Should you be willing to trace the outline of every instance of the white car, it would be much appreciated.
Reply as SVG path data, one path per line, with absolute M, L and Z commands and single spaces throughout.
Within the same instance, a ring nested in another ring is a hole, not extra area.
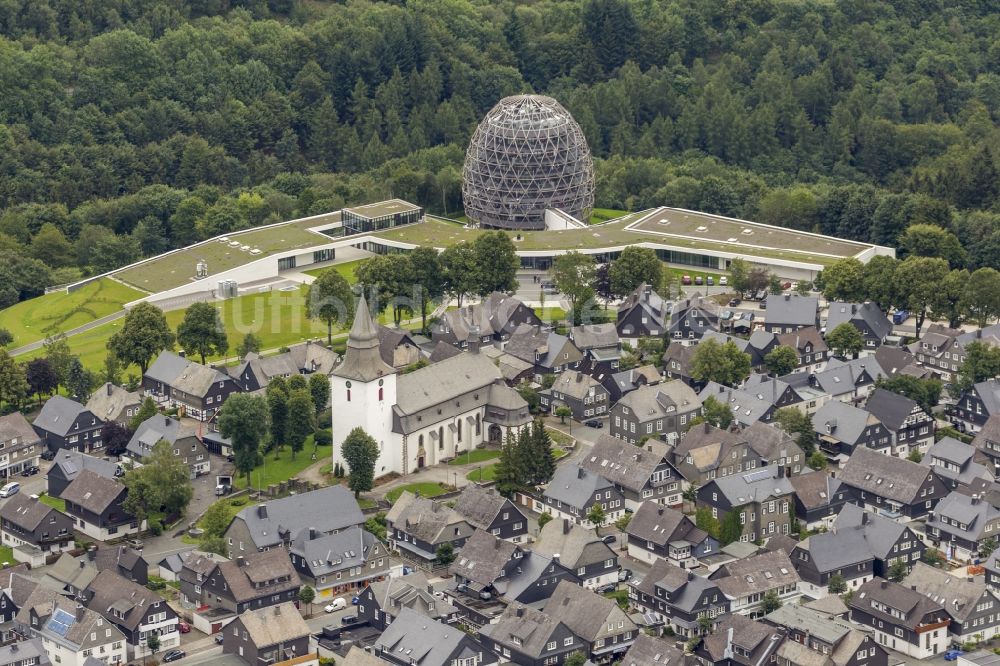
M 721 276 L 719 279 L 719 285 L 722 286 L 727 286 L 728 284 L 728 280 L 727 276 Z
M 3 486 L 0 490 L 0 498 L 8 498 L 18 493 L 20 489 L 20 484 L 16 482 L 12 482 Z
M 330 613 L 346 608 L 347 604 L 347 600 L 343 598 L 339 598 L 334 600 L 323 608 L 326 613 Z

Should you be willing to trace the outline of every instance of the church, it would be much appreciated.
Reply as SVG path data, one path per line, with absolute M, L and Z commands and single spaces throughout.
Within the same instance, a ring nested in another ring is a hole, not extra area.
M 331 372 L 333 463 L 344 463 L 339 447 L 353 428 L 361 427 L 378 443 L 379 455 L 375 468 L 375 477 L 391 473 L 405 474 L 450 460 L 487 443 L 499 443 L 532 423 L 527 401 L 503 381 L 500 371 L 491 358 L 474 349 L 404 374 L 384 362 L 380 353 L 377 329 L 363 295 L 359 300 L 342 362 Z

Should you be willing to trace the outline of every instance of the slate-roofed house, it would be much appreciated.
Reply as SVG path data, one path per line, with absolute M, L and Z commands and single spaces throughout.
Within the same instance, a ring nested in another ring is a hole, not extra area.
M 671 451 L 672 461 L 681 476 L 690 484 L 700 486 L 714 479 L 753 470 L 763 466 L 764 462 L 747 440 L 731 429 L 720 429 L 706 422 L 689 429 Z
M 78 402 L 59 395 L 54 395 L 47 400 L 32 425 L 43 445 L 54 452 L 64 449 L 72 449 L 82 452 L 89 452 L 103 448 L 102 435 L 103 421 Z
M 759 373 L 753 373 L 744 381 L 743 389 L 760 399 L 764 400 L 780 409 L 787 407 L 794 407 L 807 414 L 814 412 L 817 405 L 808 391 L 802 390 L 781 378 L 772 377 L 768 375 Z
M 920 560 L 927 548 L 921 537 L 909 526 L 878 514 L 867 511 L 855 504 L 845 504 L 833 525 L 835 530 L 845 530 L 863 528 L 868 545 L 874 557 L 874 572 L 876 576 L 887 578 L 893 565 L 899 560 L 909 567 Z
M 124 484 L 115 479 L 109 479 L 85 468 L 76 477 L 61 493 L 61 497 L 65 502 L 65 513 L 74 520 L 74 529 L 100 541 L 103 541 L 140 532 L 145 528 L 146 520 L 140 521 L 124 510 L 123 504 L 128 492 Z
M 699 294 L 695 294 L 688 298 L 684 298 L 674 302 L 671 309 L 669 326 L 667 331 L 668 337 L 674 340 L 684 340 L 691 343 L 702 338 L 707 332 L 719 330 L 720 307 L 714 300 Z
M 657 559 L 646 575 L 629 581 L 629 598 L 633 605 L 648 613 L 674 631 L 677 635 L 687 638 L 704 633 L 698 622 L 699 617 L 707 617 L 713 620 L 726 614 L 729 609 L 729 601 L 720 591 L 716 583 L 689 570 L 683 570 L 664 559 Z
M 784 632 L 762 622 L 758 622 L 740 614 L 733 613 L 722 619 L 713 633 L 707 636 L 695 650 L 695 654 L 703 664 L 714 666 L 756 666 L 777 661 L 776 653 L 784 639 Z
M 377 325 L 376 329 L 379 343 L 379 351 L 383 361 L 388 365 L 401 370 L 420 361 L 424 356 L 420 348 L 414 340 L 409 331 L 399 328 Z
M 578 349 L 597 367 L 602 367 L 608 370 L 617 370 L 621 354 L 620 339 L 614 323 L 602 323 L 600 324 L 588 324 L 572 327 L 569 332 L 569 338 Z
M 181 580 L 181 592 L 182 598 L 198 607 L 206 606 L 236 614 L 296 600 L 298 591 L 301 585 L 299 576 L 284 549 L 279 548 L 263 552 L 252 553 L 227 561 L 209 560 L 203 557 L 194 557 L 185 562 Z
M 906 521 L 924 517 L 948 492 L 941 479 L 926 467 L 906 459 L 883 455 L 865 447 L 859 447 L 848 460 L 839 476 L 844 488 L 849 491 L 851 502 L 892 519 Z
M 442 341 L 463 349 L 467 348 L 469 339 L 478 337 L 484 346 L 493 342 L 502 344 L 509 340 L 514 331 L 521 325 L 541 326 L 542 322 L 531 308 L 518 299 L 502 292 L 492 292 L 482 302 L 447 311 L 443 314 L 438 324 L 432 327 L 431 336 L 434 342 Z
M 467 484 L 454 503 L 454 510 L 474 528 L 484 530 L 501 539 L 508 540 L 514 543 L 520 543 L 525 537 L 528 530 L 526 517 L 516 505 L 493 488 L 488 488 L 475 484 Z
M 848 590 L 854 590 L 875 577 L 875 556 L 868 544 L 866 526 L 857 526 L 850 528 L 843 528 L 815 534 L 798 543 L 789 556 L 802 580 L 803 591 L 813 597 L 821 597 L 827 594 L 831 578 L 839 576 L 846 585 Z M 864 517 L 872 515 L 865 511 Z
M 289 557 L 303 583 L 311 586 L 317 592 L 317 599 L 321 600 L 363 588 L 372 581 L 381 579 L 389 574 L 389 551 L 374 535 L 356 525 L 331 534 L 324 534 L 312 529 L 301 530 L 289 546 Z
M 857 590 L 849 602 L 851 621 L 873 630 L 877 642 L 888 648 L 918 659 L 923 659 L 944 651 L 948 648 L 950 619 L 942 605 L 907 586 L 881 579 L 873 579 Z
M 566 406 L 571 410 L 573 419 L 581 421 L 606 415 L 610 407 L 609 391 L 595 378 L 575 370 L 568 370 L 559 374 L 552 386 L 539 392 L 540 401 L 543 409 L 554 414 L 559 407 Z
M 92 566 L 101 571 L 109 570 L 128 580 L 145 586 L 149 581 L 148 564 L 139 551 L 122 544 L 101 548 L 91 546 L 85 555 L 79 557 L 77 561 L 86 560 L 87 566 Z
M 12 548 L 15 559 L 37 566 L 44 565 L 46 558 L 74 548 L 73 521 L 70 517 L 43 503 L 24 494 L 18 494 L 6 500 L 0 510 L 0 535 L 3 545 Z
M 543 375 L 563 372 L 568 369 L 574 369 L 583 358 L 583 354 L 568 337 L 536 325 L 520 324 L 510 337 L 505 348 L 506 353 L 533 365 L 536 382 L 541 383 Z
M 829 348 L 819 330 L 816 326 L 806 326 L 789 333 L 776 334 L 778 344 L 792 348 L 797 354 L 797 366 L 794 373 L 810 373 L 823 371 L 830 356 Z
M 622 666 L 684 666 L 696 663 L 693 657 L 686 656 L 684 652 L 665 639 L 656 637 L 640 632 L 635 640 L 620 662 Z
M 697 349 L 697 345 L 690 345 L 676 340 L 670 342 L 661 359 L 664 369 L 665 377 L 669 380 L 677 380 L 698 389 L 703 385 L 692 377 L 692 361 Z
M 86 589 L 98 573 L 96 567 L 88 566 L 86 562 L 81 562 L 68 553 L 63 553 L 56 562 L 45 569 L 44 575 L 41 579 L 41 583 L 53 589 L 70 598 L 83 597 Z M 33 586 L 37 581 L 31 580 Z
M 169 351 L 163 351 L 147 370 L 142 379 L 142 388 L 146 395 L 151 396 L 160 403 L 183 408 L 185 415 L 203 421 L 209 421 L 231 393 L 240 391 L 241 387 L 231 376 L 217 369 L 202 365 Z
M 497 538 L 483 530 L 477 530 L 466 542 L 458 556 L 449 566 L 449 573 L 455 576 L 456 588 L 455 600 L 461 605 L 463 595 L 487 596 L 507 602 L 534 603 L 548 598 L 558 582 L 565 580 L 578 587 L 581 580 L 555 557 L 550 558 L 536 552 Z
M 644 386 L 659 384 L 663 379 L 655 365 L 648 364 L 612 373 L 605 373 L 598 369 L 596 377 L 609 392 L 609 401 L 612 405 L 616 403 L 625 395 Z
M 952 421 L 964 427 L 968 432 L 976 433 L 983 428 L 989 418 L 995 414 L 1000 414 L 1000 381 L 994 378 L 975 384 L 963 393 L 949 411 L 949 416 Z
M 618 305 L 616 328 L 622 340 L 634 341 L 646 337 L 658 337 L 665 334 L 669 321 L 671 304 L 658 295 L 649 284 L 643 283 L 638 287 Z
M 769 536 L 790 533 L 791 522 L 794 517 L 793 497 L 794 489 L 785 474 L 783 467 L 761 469 L 750 472 L 714 479 L 697 490 L 697 505 L 711 509 L 714 517 L 721 522 L 733 511 L 740 515 L 740 523 L 742 527 L 740 541 L 747 542 L 765 541 Z
M 893 445 L 893 433 L 873 414 L 862 408 L 834 400 L 823 405 L 812 417 L 813 429 L 823 450 L 830 455 L 839 459 L 847 459 L 858 449 L 867 449 L 886 456 L 895 455 Z
M 918 403 L 910 398 L 877 387 L 868 398 L 865 408 L 879 420 L 892 434 L 894 455 L 906 456 L 913 450 L 918 450 L 924 454 L 934 441 L 935 421 Z
M 19 608 L 14 620 L 15 631 L 22 636 L 41 639 L 50 661 L 66 666 L 86 666 L 87 660 L 95 657 L 108 664 L 124 664 L 127 660 L 125 635 L 120 630 L 97 613 L 43 585 L 36 585 L 23 602 L 18 602 Z
M 951 488 L 973 488 L 977 482 L 993 483 L 995 468 L 989 458 L 973 445 L 964 443 L 952 437 L 946 436 L 933 445 L 928 449 L 921 462 L 929 466 Z
M 995 546 L 1000 532 L 1000 510 L 980 498 L 978 494 L 967 495 L 958 491 L 952 491 L 939 501 L 932 511 L 928 513 L 926 523 L 926 533 L 931 542 L 950 559 L 963 560 L 970 560 L 977 557 L 984 544 L 989 541 Z
M 301 531 L 313 528 L 324 535 L 363 524 L 365 519 L 353 494 L 344 486 L 334 485 L 244 508 L 236 515 L 224 535 L 227 541 L 230 559 L 239 555 L 281 546 L 287 546 Z
M 248 353 L 239 365 L 227 370 L 242 390 L 246 392 L 253 392 L 266 389 L 273 378 L 280 377 L 286 378 L 296 374 L 307 374 L 320 373 L 328 376 L 339 360 L 339 356 L 321 344 L 309 340 L 289 347 L 288 351 L 274 355 L 263 357 L 256 353 Z
M 803 296 L 796 294 L 770 295 L 767 300 L 767 308 L 764 327 L 765 331 L 780 334 L 792 333 L 804 328 L 818 325 L 818 298 L 811 296 Z
M 927 328 L 920 340 L 909 345 L 909 350 L 916 356 L 917 362 L 936 374 L 946 383 L 953 382 L 965 359 L 966 346 L 972 342 L 978 341 L 991 346 L 1000 345 L 1000 327 L 994 325 L 968 332 L 938 324 L 931 324 Z
M 245 611 L 223 630 L 223 654 L 237 655 L 249 666 L 276 666 L 294 659 L 295 666 L 316 666 L 319 662 L 319 655 L 310 651 L 310 629 L 294 604 L 287 602 L 272 607 Z M 311 655 L 312 659 L 305 659 Z
M 996 414 L 991 416 L 984 424 L 971 444 L 993 463 L 989 471 L 995 475 L 1000 469 L 1000 414 Z
M 988 590 L 985 583 L 972 578 L 956 576 L 922 562 L 917 562 L 907 577 L 902 581 L 902 585 L 909 585 L 918 592 L 940 604 L 952 620 L 948 631 L 957 643 L 990 641 L 1000 633 L 1000 614 L 996 613 L 1000 605 L 1000 600 Z
M 721 591 L 729 600 L 731 612 L 757 617 L 763 616 L 762 603 L 764 596 L 772 592 L 784 603 L 788 603 L 798 598 L 800 594 L 798 587 L 801 580 L 788 555 L 782 550 L 761 553 L 725 564 L 711 574 L 710 579 L 714 580 Z
M 840 480 L 823 471 L 813 471 L 808 473 L 790 477 L 789 481 L 792 485 L 795 493 L 795 511 L 797 519 L 809 530 L 815 530 L 821 527 L 830 527 L 846 502 L 848 497 L 847 493 L 842 489 Z
M 517 603 L 509 605 L 494 623 L 484 626 L 480 631 L 480 638 L 487 649 L 491 649 L 504 660 L 520 666 L 544 666 L 561 663 L 570 655 L 585 647 L 583 641 L 573 633 L 559 617 L 552 617 L 535 609 Z
M 658 437 L 664 441 L 673 442 L 687 430 L 690 419 L 701 414 L 702 408 L 701 398 L 688 386 L 681 381 L 671 381 L 649 386 L 644 386 L 625 395 L 612 408 L 609 423 L 610 434 L 633 445 L 644 437 Z
M 684 480 L 670 460 L 670 449 L 666 443 L 655 439 L 649 439 L 640 446 L 630 444 L 610 435 L 602 434 L 594 444 L 589 454 L 578 464 L 588 471 L 602 476 L 613 483 L 623 496 L 626 510 L 636 510 L 643 502 L 655 502 L 672 506 L 681 505 Z
M 742 352 L 749 355 L 751 368 L 755 372 L 764 372 L 766 367 L 765 356 L 778 345 L 777 337 L 772 333 L 757 329 L 747 338 L 738 337 L 720 332 L 709 332 L 704 335 L 703 340 L 713 339 L 720 344 L 731 342 Z
M 51 662 L 43 646 L 41 639 L 36 638 L 15 642 L 5 641 L 0 650 L 0 666 L 51 666 Z
M 624 514 L 624 496 L 611 481 L 576 464 L 567 464 L 558 467 L 552 479 L 542 492 L 540 497 L 534 500 L 534 510 L 543 513 L 549 513 L 555 518 L 565 518 L 585 526 L 594 527 L 586 517 L 595 504 L 601 506 L 607 523 L 612 523 Z
M 989 589 L 996 594 L 1000 593 L 1000 548 L 988 557 L 983 565 L 985 570 L 985 583 Z
M 477 529 L 456 511 L 446 505 L 404 490 L 386 515 L 388 544 L 390 548 L 409 557 L 416 557 L 428 564 L 437 558 L 437 550 L 443 543 L 449 543 L 457 552 Z
M 106 382 L 92 393 L 85 406 L 87 410 L 105 422 L 113 422 L 123 425 L 128 425 L 141 406 L 142 398 L 138 392 L 131 392 L 117 385 Z
M 0 478 L 6 478 L 16 475 L 28 467 L 37 466 L 42 452 L 41 439 L 31 425 L 20 412 L 16 411 L 11 414 L 0 416 L 0 445 L 5 454 L 0 459 Z
M 49 496 L 59 498 L 67 486 L 85 469 L 105 478 L 114 479 L 122 474 L 120 464 L 71 450 L 62 450 L 57 453 L 46 476 L 47 487 L 46 492 Z
M 816 372 L 807 378 L 816 388 L 829 395 L 831 399 L 854 404 L 858 404 L 865 400 L 875 389 L 877 380 L 887 376 L 873 356 L 845 361 L 833 358 L 828 361 L 825 369 Z
M 405 576 L 384 578 L 383 580 L 371 582 L 359 595 L 358 614 L 360 621 L 376 629 L 383 630 L 397 617 L 403 608 L 409 608 L 432 619 L 451 624 L 458 618 L 458 609 L 444 598 L 436 595 L 425 574 L 417 570 Z
M 610 583 L 616 583 L 619 569 L 618 557 L 614 550 L 607 544 L 592 530 L 576 524 L 566 519 L 549 521 L 542 527 L 536 540 L 532 545 L 532 551 L 547 558 L 558 558 L 559 563 L 575 573 L 585 588 L 596 589 Z
M 871 302 L 858 303 L 836 302 L 829 303 L 827 320 L 825 325 L 828 332 L 832 331 L 841 324 L 848 323 L 855 327 L 861 334 L 865 344 L 865 348 L 872 351 L 881 346 L 892 332 L 892 323 L 877 305 Z
M 392 664 L 407 666 L 418 664 L 422 666 L 452 666 L 456 664 L 468 664 L 472 666 L 491 666 L 498 663 L 496 655 L 475 639 L 455 626 L 443 624 L 405 607 L 397 617 L 376 640 L 371 653 Z
M 728 387 L 714 382 L 708 382 L 699 394 L 699 399 L 703 404 L 710 396 L 720 403 L 729 407 L 735 423 L 746 426 L 759 422 L 767 423 L 772 421 L 779 407 L 769 401 L 763 393 L 754 393 L 748 390 Z
M 559 619 L 577 636 L 582 639 L 589 649 L 591 660 L 606 661 L 625 652 L 635 639 L 639 630 L 625 612 L 611 599 L 604 597 L 571 582 L 565 580 L 560 582 L 542 609 L 545 614 Z
M 658 559 L 664 559 L 681 569 L 697 567 L 701 558 L 717 553 L 719 548 L 718 541 L 696 526 L 692 519 L 679 511 L 653 502 L 645 502 L 634 512 L 626 530 L 629 556 L 652 564 Z
M 124 634 L 128 645 L 128 652 L 134 659 L 151 654 L 146 641 L 151 634 L 159 637 L 161 652 L 180 646 L 180 634 L 178 630 L 178 614 L 157 593 L 118 575 L 112 571 L 106 570 L 100 572 L 91 582 L 86 591 L 87 607 L 102 616 Z
M 882 646 L 878 645 L 871 634 L 853 625 L 844 618 L 831 615 L 807 606 L 784 605 L 763 618 L 765 623 L 784 629 L 786 638 L 776 652 L 778 666 L 889 666 L 888 654 Z
M 140 466 L 145 459 L 152 454 L 154 447 L 161 441 L 167 442 L 174 457 L 187 467 L 191 480 L 210 472 L 210 457 L 208 451 L 197 435 L 198 429 L 177 419 L 157 414 L 147 419 L 140 424 L 127 445 L 124 455 Z

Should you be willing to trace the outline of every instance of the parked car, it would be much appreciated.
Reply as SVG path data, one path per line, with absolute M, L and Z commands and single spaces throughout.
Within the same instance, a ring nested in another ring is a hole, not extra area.
M 618 571 L 618 582 L 625 582 L 633 577 L 633 573 L 631 569 L 623 568 Z
M 178 631 L 183 634 L 190 633 L 192 627 L 187 623 L 182 621 L 177 624 Z
M 347 615 L 341 618 L 341 625 L 349 625 L 357 623 L 359 619 L 357 615 Z
M 952 649 L 945 652 L 944 657 L 944 661 L 958 661 L 959 656 L 963 654 L 963 651 L 959 649 Z
M 585 425 L 589 427 L 598 429 L 603 428 L 603 422 L 599 419 L 591 419 L 584 422 Z
M 215 490 L 215 495 L 219 496 L 227 494 L 231 492 L 231 488 L 229 484 L 217 484 Z
M 787 290 L 792 288 L 792 283 L 790 282 L 785 282 L 783 283 L 782 284 L 782 289 Z
M 3 486 L 0 490 L 0 498 L 7 498 L 12 496 L 16 494 L 20 491 L 20 484 L 17 482 L 10 482 Z
M 719 285 L 722 286 L 727 286 L 728 284 L 728 280 L 727 276 L 721 276 L 719 279 Z
M 604 585 L 597 588 L 596 592 L 600 594 L 604 594 L 610 592 L 614 592 L 617 588 L 617 583 L 609 583 Z
M 909 316 L 908 311 L 904 310 L 898 310 L 893 313 L 892 318 L 892 323 L 895 325 L 899 325 L 904 323 Z
M 767 304 L 767 300 L 765 296 L 760 302 L 759 305 L 760 309 L 766 309 Z
M 132 538 L 125 541 L 125 545 L 137 551 L 142 551 L 144 547 L 143 541 L 138 538 Z
M 330 613 L 346 608 L 347 604 L 346 600 L 343 598 L 337 598 L 323 608 L 326 613 Z
M 690 285 L 692 284 L 692 280 L 690 275 L 683 275 L 682 278 L 682 285 Z
M 714 285 L 714 277 L 712 276 L 707 276 L 706 279 L 706 283 L 709 287 Z
M 54 460 L 55 452 L 47 449 L 41 453 L 41 458 L 47 461 Z
M 360 598 L 356 595 L 354 596 L 353 596 L 351 601 L 352 605 L 359 605 L 360 603 Z
M 695 285 L 703 285 L 703 277 L 699 275 L 695 277 L 694 282 L 695 280 Z
M 167 652 L 163 655 L 162 660 L 163 663 L 176 661 L 182 659 L 186 656 L 186 652 L 182 650 L 178 649 L 174 649 Z
M 38 474 L 40 470 L 38 466 L 29 466 L 22 471 L 21 476 L 25 477 L 29 477 L 33 475 Z
M 743 301 L 739 298 L 734 298 L 730 300 L 728 304 L 730 307 L 734 307 L 740 305 Z
M 224 640 L 224 635 L 220 630 L 220 632 L 216 634 L 214 640 L 216 644 L 221 645 L 223 644 Z
M 602 540 L 605 544 L 613 544 L 618 540 L 615 534 L 610 534 L 603 537 Z
M 730 319 L 733 318 L 733 311 L 729 309 L 726 309 L 721 313 L 720 318 L 725 321 Z

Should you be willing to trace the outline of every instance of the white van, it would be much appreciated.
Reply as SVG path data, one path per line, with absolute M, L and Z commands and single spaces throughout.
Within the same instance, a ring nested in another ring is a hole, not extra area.
M 0 498 L 7 498 L 12 496 L 18 493 L 20 489 L 20 484 L 16 482 L 12 482 L 3 486 L 0 490 Z
M 324 607 L 324 612 L 330 613 L 346 608 L 347 604 L 346 599 L 341 597 L 333 600 L 332 602 Z

